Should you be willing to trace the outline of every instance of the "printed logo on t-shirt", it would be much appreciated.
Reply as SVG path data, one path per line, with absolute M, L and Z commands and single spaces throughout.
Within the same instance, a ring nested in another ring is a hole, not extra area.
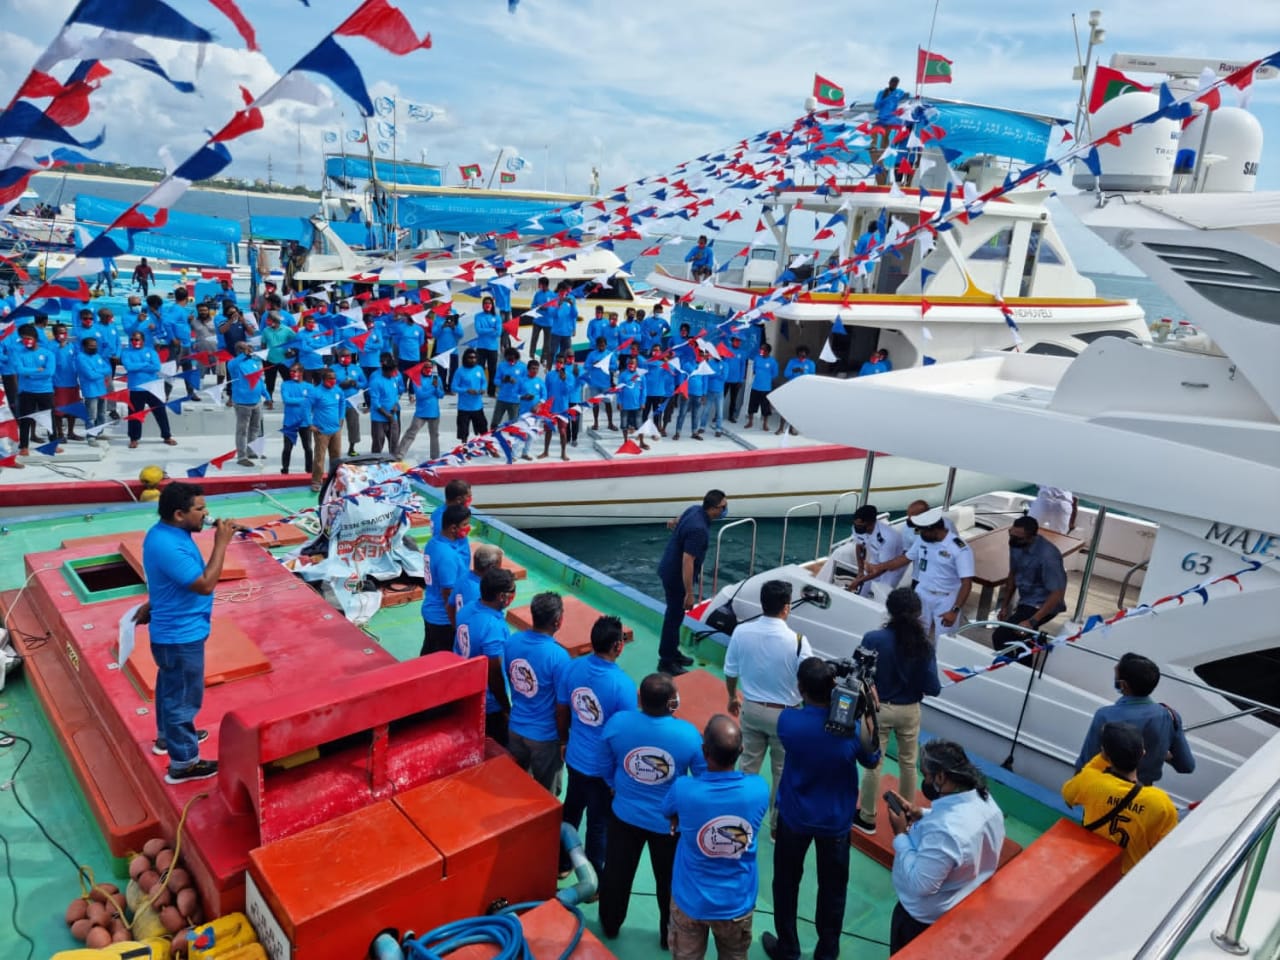
M 675 769 L 675 761 L 672 755 L 661 748 L 649 746 L 641 746 L 629 751 L 622 761 L 623 768 L 632 779 L 647 785 L 660 784 L 672 779 Z
M 508 673 L 511 686 L 514 691 L 526 697 L 532 698 L 538 693 L 539 685 L 537 676 L 531 664 L 525 658 L 517 658 L 509 664 Z
M 428 586 L 432 585 L 431 563 L 429 557 L 424 554 L 424 584 Z
M 605 720 L 603 708 L 594 691 L 589 687 L 577 687 L 572 691 L 570 701 L 571 707 L 578 720 L 584 724 L 594 727 L 601 726 Z
M 701 852 L 708 857 L 738 859 L 749 849 L 753 838 L 753 830 L 749 823 L 737 816 L 721 816 L 709 820 L 697 832 L 697 843 Z
M 465 658 L 470 658 L 470 645 L 469 628 L 467 624 L 459 624 L 456 629 L 455 640 L 455 645 L 459 655 Z

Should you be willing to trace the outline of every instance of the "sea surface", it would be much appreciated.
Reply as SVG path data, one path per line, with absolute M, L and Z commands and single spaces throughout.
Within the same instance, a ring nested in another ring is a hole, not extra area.
M 667 528 L 659 523 L 615 526 L 550 528 L 534 532 L 541 540 L 626 583 L 660 599 L 662 592 L 655 570 L 668 538 Z M 293 199 L 257 194 L 240 195 L 194 189 L 188 191 L 176 206 L 177 211 L 238 219 L 247 231 L 249 216 L 308 216 L 317 209 L 317 200 L 305 198 Z M 34 178 L 32 185 L 43 201 L 56 204 L 73 201 L 76 193 L 87 193 L 113 200 L 131 202 L 140 198 L 151 185 L 46 175 Z M 1185 316 L 1178 306 L 1146 277 L 1118 274 L 1089 274 L 1101 296 L 1137 299 L 1150 318 Z M 782 552 L 782 520 L 762 520 L 758 526 L 757 567 L 775 565 Z M 787 558 L 792 563 L 811 559 L 816 532 L 814 519 L 798 519 L 789 524 Z M 748 546 L 726 539 L 719 581 L 736 581 L 747 574 Z M 657 261 L 675 272 L 682 270 L 686 245 L 665 246 Z M 642 243 L 618 244 L 617 254 L 625 261 L 641 252 Z M 847 535 L 850 517 L 840 517 L 837 539 Z M 642 261 L 634 272 L 643 278 L 654 262 Z M 707 556 L 706 590 L 711 586 L 711 556 Z M 830 531 L 829 521 L 822 529 L 821 542 L 825 547 Z

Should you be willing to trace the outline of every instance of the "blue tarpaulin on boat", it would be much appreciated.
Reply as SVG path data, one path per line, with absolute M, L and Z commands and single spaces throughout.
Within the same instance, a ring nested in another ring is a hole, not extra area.
M 491 196 L 473 198 L 453 195 L 444 196 L 402 197 L 398 199 L 397 218 L 401 227 L 420 229 L 431 229 L 447 233 L 483 233 L 516 229 L 523 235 L 556 233 L 582 224 L 582 216 L 576 209 L 565 209 L 564 201 L 495 198 Z
M 1052 119 L 1026 115 L 997 108 L 969 104 L 939 103 L 929 102 L 930 109 L 938 112 L 928 122 L 946 131 L 940 140 L 930 139 L 928 146 L 940 146 L 950 155 L 967 158 L 982 154 L 1034 163 L 1044 160 L 1047 154 L 1051 132 L 1056 125 Z M 871 162 L 866 148 L 855 148 L 847 152 L 827 151 L 838 158 L 858 162 Z M 842 132 L 836 125 L 823 125 L 829 136 Z
M 296 241 L 306 247 L 311 245 L 313 237 L 313 228 L 308 218 L 269 216 L 251 216 L 250 221 L 250 235 L 256 238 L 283 241 Z M 329 225 L 341 240 L 354 247 L 371 248 L 379 245 L 370 225 L 357 222 L 331 221 Z
M 179 236 L 171 236 L 151 231 L 117 229 L 108 232 L 107 236 L 121 251 L 161 260 L 210 266 L 226 266 L 229 261 L 229 248 L 227 242 Z M 76 250 L 83 250 L 89 239 L 96 236 L 99 228 L 78 227 L 76 231 Z
M 237 220 L 170 211 L 165 225 L 149 229 L 149 233 L 236 244 L 241 238 L 241 226 Z M 76 220 L 99 224 L 109 224 L 130 207 L 128 203 L 78 193 L 75 198 Z M 150 219 L 156 215 L 156 208 L 144 206 L 139 210 Z
M 376 164 L 377 179 L 386 183 L 425 186 L 442 186 L 442 174 L 439 168 L 382 159 L 377 159 Z M 325 174 L 331 178 L 355 181 L 369 181 L 373 179 L 373 164 L 368 158 L 352 156 L 328 156 L 325 160 Z

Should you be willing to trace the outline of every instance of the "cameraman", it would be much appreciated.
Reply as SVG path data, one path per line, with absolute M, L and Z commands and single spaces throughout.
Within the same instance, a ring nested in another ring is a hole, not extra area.
M 808 657 L 799 664 L 796 681 L 804 704 L 798 709 L 783 710 L 778 720 L 778 737 L 787 751 L 777 798 L 778 823 L 774 849 L 773 898 L 776 935 L 767 932 L 762 935 L 762 946 L 771 960 L 799 960 L 800 950 L 796 925 L 799 889 L 809 846 L 815 845 L 818 883 L 815 920 L 818 935 L 814 960 L 837 960 L 844 916 L 849 872 L 849 832 L 858 805 L 858 764 L 873 768 L 881 757 L 875 743 L 873 708 L 864 713 L 857 736 L 843 736 L 825 730 L 835 681 L 834 665 L 818 657 Z
M 909 587 L 898 587 L 885 598 L 889 618 L 882 629 L 871 631 L 863 636 L 861 646 L 877 653 L 876 690 L 879 706 L 879 751 L 883 756 L 891 731 L 896 736 L 900 795 L 909 803 L 914 800 L 918 741 L 920 728 L 921 702 L 925 695 L 936 696 L 940 693 L 935 651 L 920 619 L 922 606 L 918 595 Z M 879 791 L 881 762 L 863 776 L 859 809 L 853 825 L 864 833 L 875 835 L 875 815 Z

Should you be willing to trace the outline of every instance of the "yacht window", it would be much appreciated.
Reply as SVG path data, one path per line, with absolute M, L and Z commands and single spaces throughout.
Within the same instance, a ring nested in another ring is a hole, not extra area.
M 591 282 L 598 283 L 599 287 L 589 288 L 586 299 L 591 301 L 600 300 L 630 300 L 635 299 L 625 278 L 614 277 L 604 281 L 596 280 Z
M 992 260 L 1005 261 L 1008 256 L 1012 233 L 1012 227 L 1007 227 L 998 231 L 989 238 L 972 253 L 972 260 Z
M 1055 356 L 1072 358 L 1077 356 L 1077 352 L 1067 347 L 1054 343 L 1041 341 L 1035 344 L 1024 352 L 1028 354 Z
M 777 251 L 771 248 L 756 248 L 751 251 L 750 260 L 776 261 L 776 257 Z
M 1043 239 L 1041 231 L 1037 229 L 1032 231 L 1029 241 L 1029 253 L 1037 255 L 1038 262 L 1044 264 L 1061 265 L 1065 262 L 1051 242 Z
M 1274 306 L 1276 294 L 1280 291 L 1280 272 L 1268 265 L 1238 253 L 1208 248 L 1155 243 L 1146 243 L 1147 247 L 1191 288 L 1217 306 L 1251 319 L 1271 324 L 1277 323 Z
M 1194 668 L 1196 673 L 1204 682 L 1229 693 L 1235 693 L 1263 703 L 1275 705 L 1278 711 L 1264 711 L 1258 714 L 1259 719 L 1280 727 L 1280 646 L 1268 649 L 1242 654 L 1202 664 Z M 1248 709 L 1249 705 L 1243 702 L 1231 700 L 1239 709 Z

